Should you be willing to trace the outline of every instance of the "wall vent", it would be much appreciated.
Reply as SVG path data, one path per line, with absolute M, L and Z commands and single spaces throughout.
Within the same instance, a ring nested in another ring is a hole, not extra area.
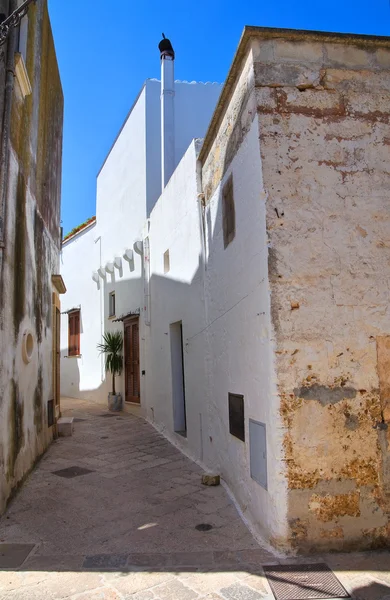
M 236 437 L 242 441 L 245 441 L 245 429 L 244 406 L 244 396 L 236 394 L 228 393 L 229 413 L 229 430 L 232 435 Z

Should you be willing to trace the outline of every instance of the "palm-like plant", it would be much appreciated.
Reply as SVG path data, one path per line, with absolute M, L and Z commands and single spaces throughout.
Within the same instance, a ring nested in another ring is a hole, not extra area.
M 106 354 L 105 364 L 106 370 L 112 374 L 112 394 L 116 396 L 115 385 L 115 376 L 120 374 L 123 368 L 123 358 L 122 354 L 123 340 L 122 332 L 117 331 L 112 333 L 108 332 L 103 335 L 103 342 L 97 345 L 100 354 Z

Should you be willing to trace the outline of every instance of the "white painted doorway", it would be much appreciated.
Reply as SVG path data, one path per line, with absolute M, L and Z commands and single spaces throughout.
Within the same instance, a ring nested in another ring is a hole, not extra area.
M 174 431 L 182 436 L 186 437 L 187 433 L 187 422 L 186 413 L 185 390 L 184 362 L 183 347 L 183 339 L 182 322 L 180 321 L 170 325 L 171 364 L 172 376 L 172 395 L 173 407 Z

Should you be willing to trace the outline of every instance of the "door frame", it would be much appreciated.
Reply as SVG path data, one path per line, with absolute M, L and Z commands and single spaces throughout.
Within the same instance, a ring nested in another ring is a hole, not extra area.
M 134 316 L 127 318 L 123 321 L 124 331 L 124 366 L 125 388 L 125 404 L 132 404 L 138 406 L 141 404 L 141 391 L 140 386 L 141 382 L 140 371 L 140 333 L 139 328 L 140 320 L 139 316 Z M 132 396 L 128 396 L 132 399 L 127 400 L 128 395 L 127 390 L 128 385 L 127 368 L 128 368 L 126 360 L 126 327 L 132 325 L 137 323 L 138 327 L 138 381 L 139 397 Z

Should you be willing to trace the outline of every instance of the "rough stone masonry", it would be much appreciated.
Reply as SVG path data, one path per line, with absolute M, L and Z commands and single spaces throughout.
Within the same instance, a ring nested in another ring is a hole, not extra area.
M 272 293 L 273 321 L 277 343 L 277 373 L 281 403 L 280 409 L 286 428 L 284 447 L 289 491 L 288 518 L 292 545 L 304 549 L 316 546 L 351 548 L 380 546 L 389 543 L 390 481 L 389 463 L 390 371 L 389 279 L 390 271 L 390 92 L 390 50 L 379 43 L 338 38 L 333 41 L 312 37 L 308 41 L 268 40 L 255 44 L 254 55 L 255 84 L 259 88 L 258 103 L 260 142 L 265 187 L 268 191 L 267 226 L 270 241 L 269 272 Z
M 287 536 L 270 541 L 305 551 L 316 549 L 357 549 L 390 545 L 390 323 L 389 315 L 390 240 L 390 39 L 370 37 L 256 28 L 246 28 L 230 74 L 230 97 L 225 93 L 226 110 L 209 131 L 202 157 L 206 203 L 218 186 L 252 123 L 258 120 L 268 242 L 268 274 L 271 297 L 271 326 L 279 408 L 284 432 L 282 453 L 287 484 Z

